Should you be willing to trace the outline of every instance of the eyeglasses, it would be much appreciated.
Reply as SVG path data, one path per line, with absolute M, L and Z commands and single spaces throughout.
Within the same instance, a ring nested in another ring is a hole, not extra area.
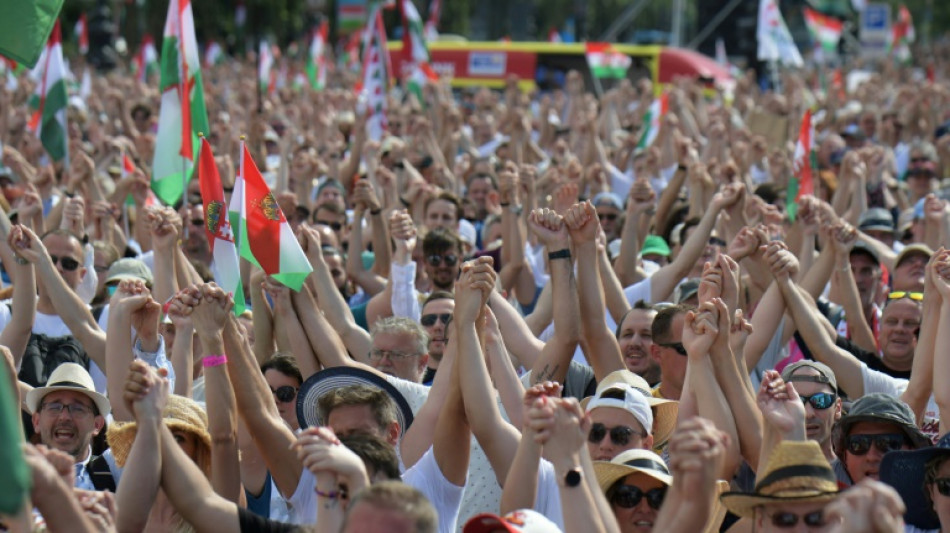
M 79 403 L 73 404 L 64 404 L 60 402 L 53 402 L 42 406 L 41 410 L 58 417 L 65 409 L 72 417 L 78 417 L 83 418 L 92 414 L 93 413 L 92 408 Z
M 895 450 L 899 450 L 906 444 L 906 437 L 902 434 L 877 434 L 873 435 L 849 435 L 846 442 L 848 452 L 859 457 L 865 455 L 870 451 L 872 444 L 882 454 Z
M 636 507 L 641 501 L 645 497 L 649 506 L 655 510 L 659 510 L 663 502 L 668 487 L 658 487 L 645 492 L 637 486 L 629 485 L 624 484 L 617 488 L 611 497 L 610 503 L 619 507 L 628 509 Z
M 921 292 L 896 291 L 888 294 L 888 299 L 893 300 L 905 298 L 911 299 L 915 301 L 922 301 L 924 298 L 924 294 Z
M 53 265 L 60 263 L 64 270 L 71 272 L 76 270 L 79 266 L 80 262 L 75 259 L 66 256 L 60 257 L 54 255 L 50 255 L 50 258 Z
M 333 222 L 321 220 L 316 220 L 314 224 L 320 225 L 324 225 L 330 227 L 334 231 L 340 231 L 343 227 L 340 222 Z
M 447 266 L 451 267 L 455 266 L 458 262 L 459 258 L 454 254 L 438 255 L 440 254 L 433 254 L 426 257 L 426 260 L 429 265 L 435 267 L 439 266 L 444 262 Z
M 604 221 L 604 220 L 609 221 L 614 221 L 618 218 L 618 214 L 608 213 L 598 213 L 598 216 L 599 220 Z
M 934 480 L 935 484 L 939 493 L 944 496 L 950 497 L 950 478 L 938 478 Z
M 803 402 L 811 405 L 815 409 L 823 410 L 832 406 L 836 398 L 836 394 L 830 393 L 817 393 L 810 396 L 799 395 Z
M 771 515 L 771 521 L 773 525 L 778 528 L 791 528 L 796 526 L 800 519 L 806 526 L 815 527 L 821 527 L 826 523 L 823 514 L 823 509 L 802 515 L 789 512 L 779 512 Z
M 278 402 L 283 403 L 287 403 L 291 402 L 295 399 L 298 389 L 292 386 L 286 385 L 287 386 L 282 386 L 275 389 L 271 388 L 272 393 Z
M 452 317 L 452 314 L 426 314 L 421 316 L 420 322 L 422 326 L 430 327 L 436 324 L 437 320 L 441 320 L 444 325 L 448 325 Z
M 616 426 L 608 429 L 604 424 L 598 423 L 594 423 L 591 427 L 588 437 L 589 442 L 595 444 L 602 442 L 609 432 L 611 442 L 617 446 L 627 446 L 633 436 L 638 434 L 635 430 L 627 426 Z M 644 436 L 640 434 L 641 438 Z
M 679 355 L 684 356 L 688 356 L 687 352 L 684 346 L 681 342 L 676 342 L 672 343 L 655 343 L 661 347 L 675 350 Z
M 373 349 L 369 353 L 369 358 L 372 360 L 381 360 L 387 356 L 394 361 L 407 359 L 419 354 L 414 354 L 397 351 Z
M 713 236 L 711 237 L 710 237 L 708 241 L 708 245 L 713 246 L 725 247 L 728 244 L 722 239 L 718 237 Z
M 195 226 L 203 226 L 204 224 L 204 220 L 200 218 L 195 218 L 190 220 L 190 223 Z

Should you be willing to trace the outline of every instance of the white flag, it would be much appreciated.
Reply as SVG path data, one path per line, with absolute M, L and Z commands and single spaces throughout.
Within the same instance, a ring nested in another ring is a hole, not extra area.
M 757 34 L 758 48 L 757 59 L 765 61 L 776 61 L 788 66 L 801 67 L 805 64 L 803 59 L 791 36 L 787 26 L 778 7 L 776 0 L 760 0 Z

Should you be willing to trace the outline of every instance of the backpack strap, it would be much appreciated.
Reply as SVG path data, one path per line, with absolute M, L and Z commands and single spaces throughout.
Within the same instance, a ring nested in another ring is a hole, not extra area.
M 107 461 L 101 455 L 92 457 L 87 465 L 87 471 L 96 490 L 103 491 L 116 492 L 116 484 Z

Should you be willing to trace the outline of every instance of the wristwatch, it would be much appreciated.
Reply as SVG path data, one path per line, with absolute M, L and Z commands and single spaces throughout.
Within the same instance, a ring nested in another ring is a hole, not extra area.
M 566 472 L 564 478 L 564 482 L 567 487 L 575 487 L 579 485 L 582 481 L 582 477 L 580 469 L 575 467 Z

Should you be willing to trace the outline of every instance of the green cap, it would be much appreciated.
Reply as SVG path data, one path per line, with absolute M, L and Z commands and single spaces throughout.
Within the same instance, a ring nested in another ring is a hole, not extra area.
M 655 235 L 648 235 L 645 240 L 643 247 L 641 250 L 641 256 L 646 255 L 659 255 L 668 257 L 671 254 L 671 250 L 666 242 L 662 237 Z

